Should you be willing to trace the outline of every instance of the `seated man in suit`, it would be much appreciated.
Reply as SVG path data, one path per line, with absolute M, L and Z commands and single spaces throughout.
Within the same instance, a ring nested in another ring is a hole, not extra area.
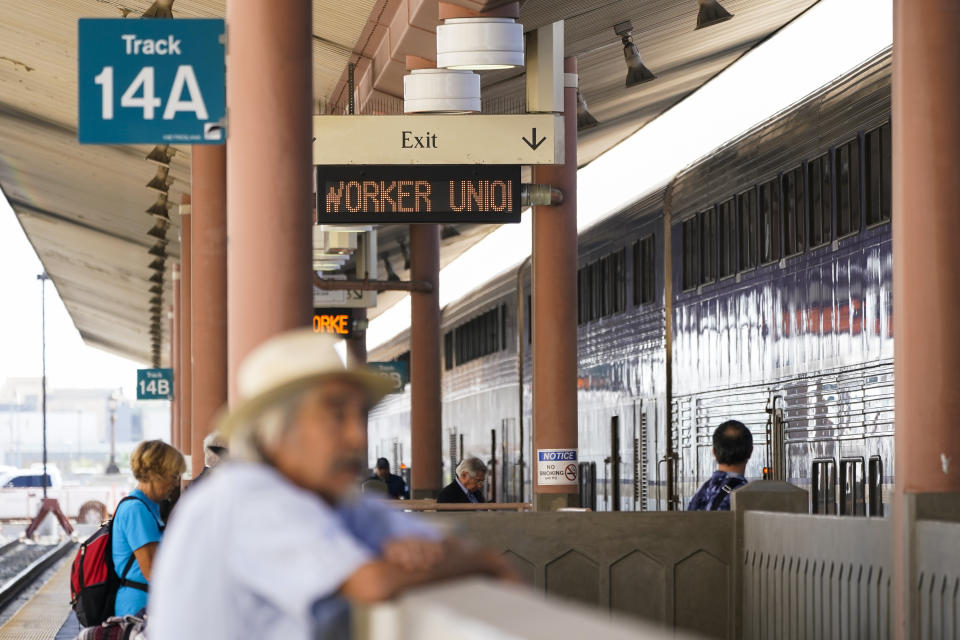
M 462 460 L 457 467 L 454 481 L 442 489 L 437 498 L 437 503 L 484 503 L 482 492 L 486 475 L 486 465 L 479 459 L 475 457 L 469 457 Z

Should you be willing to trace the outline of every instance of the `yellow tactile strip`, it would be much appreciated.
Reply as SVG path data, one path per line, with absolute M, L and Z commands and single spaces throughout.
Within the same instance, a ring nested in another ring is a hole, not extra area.
M 66 561 L 37 593 L 0 628 L 0 640 L 50 640 L 54 638 L 70 612 L 69 599 L 69 582 L 71 562 Z

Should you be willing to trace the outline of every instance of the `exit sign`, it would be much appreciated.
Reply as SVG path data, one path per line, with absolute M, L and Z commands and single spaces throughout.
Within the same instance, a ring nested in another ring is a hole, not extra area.
M 520 221 L 521 203 L 521 174 L 519 165 L 342 165 L 336 166 L 322 165 L 317 167 L 317 211 L 319 224 L 442 223 L 511 223 Z

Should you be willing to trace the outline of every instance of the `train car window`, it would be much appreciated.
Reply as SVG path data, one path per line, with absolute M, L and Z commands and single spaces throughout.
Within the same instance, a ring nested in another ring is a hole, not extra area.
M 839 511 L 841 515 L 847 515 L 862 516 L 866 515 L 865 489 L 866 481 L 864 474 L 864 461 L 862 457 L 855 458 L 842 458 L 840 465 L 840 494 Z
M 719 229 L 719 275 L 721 279 L 735 274 L 737 270 L 737 225 L 735 199 L 731 198 L 717 205 Z
M 682 254 L 683 258 L 682 281 L 683 290 L 689 290 L 697 287 L 699 282 L 698 220 L 695 216 L 683 222 L 682 227 Z
M 883 470 L 883 464 L 880 456 L 872 456 L 868 462 L 868 497 L 869 505 L 868 515 L 875 517 L 883 517 L 884 511 L 882 496 Z
M 836 148 L 834 152 L 834 164 L 836 175 L 837 231 L 837 238 L 857 233 L 860 229 L 861 218 L 860 187 L 861 183 L 860 168 L 860 143 L 858 138 Z
M 452 360 L 445 356 L 445 366 L 449 369 L 506 348 L 505 335 L 505 308 L 502 304 L 458 326 L 444 338 L 445 353 L 452 352 L 454 355 Z
M 633 244 L 633 299 L 634 305 L 648 304 L 654 302 L 655 294 L 655 254 L 654 235 L 650 234 Z
M 507 346 L 507 312 L 506 305 L 500 305 L 500 333 L 501 341 L 500 350 L 506 350 Z
M 444 336 L 444 358 L 445 370 L 451 370 L 454 366 L 454 335 L 452 331 L 447 331 Z
M 738 266 L 740 272 L 755 268 L 757 264 L 758 230 L 756 190 L 751 189 L 737 196 L 737 206 L 739 218 L 739 255 Z
M 532 343 L 532 296 L 528 293 L 526 301 L 526 316 L 525 314 L 527 337 L 527 343 L 530 344 Z
M 781 187 L 783 202 L 783 211 L 782 224 L 784 257 L 796 255 L 802 252 L 805 246 L 804 229 L 804 184 L 802 167 L 798 167 L 783 174 L 781 178 Z
M 867 133 L 865 137 L 865 162 L 866 222 L 867 226 L 888 222 L 891 217 L 891 126 L 889 122 Z
M 626 248 L 622 248 L 611 255 L 612 263 L 612 269 L 614 277 L 613 306 L 613 313 L 620 313 L 624 311 L 626 307 Z
M 590 320 L 598 320 L 602 315 L 602 311 L 604 288 L 603 271 L 599 262 L 594 262 L 589 266 L 592 291 L 592 299 Z
M 716 227 L 716 209 L 712 208 L 698 214 L 699 228 L 700 272 L 700 284 L 713 283 L 716 279 Z
M 614 314 L 617 283 L 616 280 L 616 272 L 615 255 L 612 254 L 602 258 L 601 263 L 604 275 L 604 290 L 602 310 L 602 316 L 605 317 Z
M 828 243 L 832 241 L 832 222 L 833 218 L 832 209 L 832 188 L 829 155 L 825 154 L 809 162 L 807 176 L 807 190 L 809 202 L 809 246 L 813 248 Z
M 811 478 L 812 482 L 812 513 L 817 514 L 836 514 L 837 510 L 836 495 L 836 466 L 834 458 L 827 459 L 817 459 L 813 461 Z
M 760 243 L 760 262 L 765 265 L 779 260 L 781 256 L 780 207 L 780 180 L 774 179 L 758 186 L 758 194 L 761 230 Z

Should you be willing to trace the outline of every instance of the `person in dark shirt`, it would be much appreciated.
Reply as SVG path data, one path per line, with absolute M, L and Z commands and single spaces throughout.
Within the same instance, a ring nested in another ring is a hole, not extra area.
M 368 479 L 380 479 L 386 486 L 388 495 L 392 498 L 397 499 L 409 499 L 409 492 L 404 481 L 401 477 L 390 472 L 390 462 L 385 458 L 382 457 L 377 460 L 375 468 L 375 474 Z
M 720 425 L 713 433 L 713 450 L 717 463 L 717 469 L 695 494 L 688 505 L 687 510 L 730 511 L 730 494 L 736 489 L 748 483 L 744 476 L 747 463 L 753 451 L 752 433 L 744 424 L 734 419 Z

